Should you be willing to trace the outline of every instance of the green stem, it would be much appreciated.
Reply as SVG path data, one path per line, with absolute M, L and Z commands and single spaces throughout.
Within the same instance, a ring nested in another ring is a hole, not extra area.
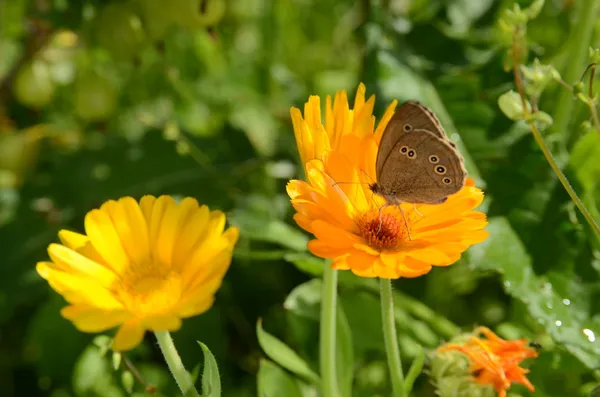
M 597 10 L 600 3 L 598 0 L 582 0 L 578 17 L 574 21 L 574 29 L 571 36 L 568 41 L 570 47 L 567 52 L 567 56 L 568 60 L 566 68 L 563 74 L 563 80 L 570 84 L 574 84 L 580 77 L 580 73 L 583 68 L 591 42 L 594 24 L 597 17 Z M 565 143 L 569 145 L 574 135 L 574 131 L 569 131 L 569 126 L 573 112 L 574 101 L 573 100 L 573 93 L 561 89 L 554 112 L 554 128 L 557 133 L 562 134 Z
M 185 369 L 180 357 L 178 354 L 172 339 L 168 331 L 154 331 L 155 335 L 158 341 L 161 350 L 171 372 L 179 388 L 185 397 L 200 397 L 198 392 L 195 388 L 189 373 Z
M 597 235 L 600 236 L 600 226 L 595 221 L 592 215 L 588 210 L 571 185 L 566 177 L 561 170 L 537 128 L 534 121 L 529 121 L 529 125 L 536 141 L 543 153 L 546 159 L 569 195 L 584 217 Z
M 393 391 L 393 397 L 405 397 L 404 378 L 396 330 L 393 299 L 392 292 L 392 283 L 390 279 L 380 279 L 380 293 L 382 316 L 384 338 Z
M 326 262 L 323 277 L 323 287 L 321 308 L 320 329 L 320 367 L 322 382 L 322 389 L 323 397 L 339 397 L 337 381 L 336 364 L 336 316 L 337 294 L 337 271 L 331 268 L 330 263 Z

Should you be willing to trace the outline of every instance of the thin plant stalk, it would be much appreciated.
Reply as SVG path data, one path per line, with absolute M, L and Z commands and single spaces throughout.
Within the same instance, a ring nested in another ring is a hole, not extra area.
M 179 388 L 185 397 L 201 397 L 195 388 L 190 375 L 186 370 L 176 349 L 172 338 L 168 331 L 154 331 L 155 335 L 158 341 L 159 346 L 167 364 Z
M 522 101 L 523 105 L 524 118 L 529 126 L 536 142 L 540 148 L 546 159 L 570 197 L 595 233 L 600 237 L 600 227 L 596 222 L 591 214 L 577 194 L 557 163 L 549 148 L 546 144 L 531 115 L 526 104 L 527 100 L 521 74 L 518 53 L 518 46 L 516 38 L 516 32 L 512 50 L 513 60 L 513 71 L 515 84 Z
M 380 279 L 380 294 L 382 317 L 383 330 L 385 346 L 393 392 L 393 397 L 405 397 L 404 376 L 398 342 L 394 313 L 394 306 L 392 292 L 392 283 L 390 279 Z
M 322 389 L 323 397 L 339 397 L 339 391 L 337 383 L 336 360 L 336 320 L 337 298 L 337 287 L 338 277 L 337 270 L 332 269 L 329 262 L 326 262 L 323 277 L 323 286 L 320 319 L 320 349 L 319 353 L 320 357 L 320 368 L 322 383 Z

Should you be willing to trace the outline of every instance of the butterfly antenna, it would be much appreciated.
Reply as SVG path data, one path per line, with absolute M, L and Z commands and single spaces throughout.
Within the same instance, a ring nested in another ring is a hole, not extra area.
M 376 181 L 371 177 L 362 169 L 360 170 L 371 182 L 372 183 L 376 183 Z

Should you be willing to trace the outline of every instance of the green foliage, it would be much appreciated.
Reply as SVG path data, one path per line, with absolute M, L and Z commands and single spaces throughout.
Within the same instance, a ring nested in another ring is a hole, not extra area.
M 62 228 L 82 232 L 85 213 L 108 199 L 148 194 L 196 197 L 201 202 L 224 211 L 241 232 L 234 259 L 211 311 L 187 320 L 173 337 L 187 369 L 202 361 L 198 382 L 204 396 L 315 396 L 319 387 L 318 344 L 323 269 L 328 263 L 307 253 L 308 236 L 295 225 L 285 188 L 288 180 L 302 177 L 288 110 L 292 105 L 302 108 L 309 95 L 331 95 L 346 88 L 351 99 L 360 80 L 377 96 L 375 113 L 378 118 L 391 100 L 417 99 L 432 107 L 465 158 L 468 173 L 485 192 L 490 238 L 467 252 L 458 263 L 416 279 L 404 279 L 394 282 L 395 316 L 405 372 L 415 397 L 432 396 L 430 354 L 439 344 L 476 325 L 488 325 L 505 338 L 527 338 L 541 343 L 540 357 L 527 363 L 536 394 L 515 386 L 514 396 L 596 396 L 600 379 L 600 240 L 567 195 L 540 150 L 527 123 L 535 125 L 595 221 L 600 222 L 600 139 L 596 114 L 598 81 L 593 62 L 598 62 L 600 1 L 482 0 L 425 1 L 175 0 L 50 1 L 14 0 L 0 2 L 0 349 L 1 396 L 106 396 L 179 395 L 151 334 L 134 352 L 114 356 L 109 352 L 111 330 L 97 338 L 80 332 L 58 313 L 65 303 L 35 272 L 35 262 L 47 260 L 46 249 Z M 385 360 L 377 281 L 339 272 L 336 367 L 341 397 L 386 396 L 392 392 Z M 512 72 L 516 60 L 523 81 L 524 103 Z M 447 390 L 465 385 L 448 378 Z
M 221 382 L 217 363 L 213 355 L 205 344 L 199 342 L 204 355 L 204 361 L 202 379 L 202 395 L 205 397 L 221 397 Z

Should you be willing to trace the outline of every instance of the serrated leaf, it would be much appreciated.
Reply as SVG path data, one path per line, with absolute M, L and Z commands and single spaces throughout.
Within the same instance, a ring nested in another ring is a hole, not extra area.
M 589 338 L 588 333 L 600 334 L 600 322 L 596 320 L 581 321 L 581 316 L 576 310 L 570 300 L 571 296 L 562 296 L 557 290 L 560 285 L 554 286 L 547 277 L 537 277 L 532 269 L 531 260 L 524 246 L 505 218 L 497 217 L 490 219 L 487 229 L 490 233 L 490 238 L 470 249 L 472 263 L 479 269 L 499 271 L 503 274 L 505 291 L 512 296 L 525 304 L 531 316 L 538 321 L 556 342 L 562 345 L 590 369 L 600 367 L 600 343 L 597 338 Z
M 258 341 L 260 345 L 268 357 L 286 369 L 315 385 L 320 383 L 319 377 L 299 355 L 283 342 L 274 336 L 266 332 L 262 327 L 262 319 L 258 320 L 256 329 Z
M 202 393 L 203 397 L 221 397 L 221 384 L 218 366 L 214 356 L 207 346 L 203 343 L 198 341 L 198 343 L 201 347 L 204 355 L 204 362 L 202 376 Z
M 279 397 L 283 396 L 290 397 L 302 397 L 301 391 L 296 379 L 288 373 L 275 364 L 265 359 L 261 359 L 257 379 L 258 397 Z

